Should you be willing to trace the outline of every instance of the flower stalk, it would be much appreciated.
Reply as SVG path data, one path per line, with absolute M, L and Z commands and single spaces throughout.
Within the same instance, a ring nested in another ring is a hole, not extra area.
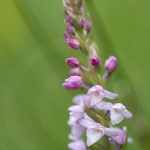
M 115 99 L 119 98 L 117 93 L 111 92 L 105 89 L 105 85 L 115 71 L 117 67 L 117 60 L 115 56 L 110 56 L 105 62 L 104 67 L 102 65 L 99 53 L 98 47 L 94 45 L 93 35 L 92 28 L 92 21 L 85 18 L 84 13 L 84 5 L 83 0 L 63 0 L 64 14 L 65 22 L 66 26 L 66 30 L 64 34 L 66 41 L 70 48 L 83 52 L 84 62 L 80 61 L 80 59 L 75 57 L 67 58 L 66 61 L 67 65 L 72 68 L 70 72 L 71 76 L 67 79 L 65 81 L 62 85 L 65 89 L 70 90 L 75 90 L 84 89 L 86 93 L 78 95 L 73 98 L 74 105 L 68 108 L 70 116 L 68 123 L 71 127 L 71 134 L 69 134 L 69 139 L 74 141 L 67 146 L 72 150 L 86 150 L 91 149 L 96 150 L 101 149 L 105 150 L 105 147 L 111 147 L 112 145 L 116 145 L 115 149 L 121 148 L 120 150 L 127 144 L 128 139 L 127 130 L 125 126 L 122 130 L 113 126 L 118 124 L 125 118 L 131 118 L 132 114 L 124 105 L 118 102 L 116 104 Z M 101 70 L 105 68 L 106 72 L 101 76 Z M 99 141 L 105 138 L 105 142 L 102 141 L 100 145 Z M 83 139 L 84 135 L 86 135 L 86 143 Z M 111 100 L 111 103 L 106 101 L 105 98 Z

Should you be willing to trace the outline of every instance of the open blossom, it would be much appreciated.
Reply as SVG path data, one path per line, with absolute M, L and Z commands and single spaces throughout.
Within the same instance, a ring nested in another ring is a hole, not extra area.
M 110 111 L 110 115 L 111 123 L 114 125 L 119 123 L 125 118 L 130 118 L 132 117 L 132 113 L 127 110 L 125 106 L 120 103 L 117 103 L 113 105 L 112 103 L 105 102 L 101 102 L 96 105 L 98 109 L 103 110 L 108 110 Z
M 95 143 L 99 140 L 101 139 L 101 137 L 105 135 L 110 136 L 117 136 L 119 132 L 117 131 L 119 130 L 110 129 L 112 128 L 107 128 L 103 126 L 99 123 L 94 122 L 86 120 L 87 119 L 83 119 L 79 121 L 81 125 L 86 127 L 87 129 L 86 133 L 87 139 L 87 145 L 90 146 Z
M 76 141 L 69 143 L 68 146 L 71 150 L 87 150 L 86 144 L 85 144 L 83 140 L 76 140 Z
M 82 77 L 80 76 L 72 76 L 64 81 L 66 82 L 62 84 L 63 87 L 70 90 L 76 90 L 80 88 L 82 86 L 83 82 Z
M 124 118 L 132 118 L 132 113 L 127 110 L 125 106 L 120 103 L 117 103 L 114 105 L 113 106 L 110 110 L 110 114 L 111 122 L 113 125 L 120 123 Z
M 80 139 L 81 135 L 86 131 L 86 128 L 77 123 L 76 123 L 72 126 L 71 133 L 70 135 L 69 133 L 69 139 L 74 140 L 76 140 Z
M 84 107 L 83 107 L 79 105 L 75 105 L 70 107 L 69 106 L 68 111 L 70 111 L 70 116 L 74 116 L 75 118 L 80 119 L 84 116 Z
M 119 134 L 118 135 L 113 137 L 109 137 L 109 142 L 113 144 L 119 145 L 123 145 L 126 141 L 126 137 L 127 139 L 128 144 L 129 143 L 132 143 L 132 139 L 131 138 L 127 138 L 127 135 L 126 127 L 123 127 L 123 130 L 119 129 Z
M 103 89 L 102 86 L 98 85 L 96 85 L 94 86 L 88 90 L 88 95 L 89 93 L 92 97 L 91 102 L 91 106 L 92 106 L 100 102 L 101 102 L 104 97 L 111 99 L 114 99 L 118 97 L 118 95 L 114 93 L 112 93 L 108 91 Z

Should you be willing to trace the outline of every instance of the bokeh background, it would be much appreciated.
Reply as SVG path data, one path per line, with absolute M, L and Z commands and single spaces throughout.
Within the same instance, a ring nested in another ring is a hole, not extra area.
M 69 56 L 68 51 L 68 47 L 63 36 L 64 29 L 62 0 L 0 0 L 0 150 L 65 150 L 69 141 L 67 138 L 70 130 L 66 123 L 69 117 L 67 109 L 72 105 L 72 97 L 81 92 L 70 92 L 62 88 L 61 85 L 65 78 L 69 77 L 69 68 L 64 61 Z M 115 90 L 119 95 L 120 101 L 126 105 L 129 110 L 133 112 L 134 118 L 130 120 L 124 120 L 120 127 L 127 125 L 129 135 L 134 140 L 133 144 L 127 146 L 127 150 L 146 150 L 150 149 L 150 97 L 149 93 L 150 85 L 150 17 L 150 0 L 86 0 L 86 8 L 92 17 L 95 34 L 95 40 L 99 48 L 103 63 L 108 56 L 113 55 L 118 58 L 118 66 L 117 70 L 113 75 L 107 87 L 110 91 Z M 82 57 L 79 51 L 72 51 Z

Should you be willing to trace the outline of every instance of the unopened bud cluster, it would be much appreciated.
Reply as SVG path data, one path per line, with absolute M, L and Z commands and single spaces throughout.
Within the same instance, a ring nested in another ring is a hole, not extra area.
M 104 150 L 109 145 L 116 145 L 117 150 L 121 150 L 127 142 L 130 143 L 132 142 L 131 138 L 128 138 L 127 130 L 124 126 L 122 130 L 113 126 L 118 124 L 125 118 L 131 118 L 132 114 L 124 105 L 118 102 L 118 98 L 119 98 L 117 93 L 111 92 L 105 89 L 105 85 L 110 78 L 112 73 L 114 72 L 117 66 L 117 60 L 114 56 L 110 56 L 105 62 L 103 67 L 100 57 L 99 51 L 97 46 L 93 44 L 91 37 L 93 33 L 92 30 L 92 23 L 83 17 L 84 11 L 84 6 L 82 0 L 63 0 L 64 12 L 65 23 L 66 27 L 66 31 L 64 32 L 64 36 L 68 45 L 74 50 L 81 50 L 85 56 L 85 60 L 74 57 L 67 58 L 66 63 L 70 68 L 70 77 L 66 79 L 62 86 L 66 89 L 70 90 L 74 90 L 83 89 L 87 93 L 77 95 L 73 99 L 74 105 L 68 108 L 70 116 L 68 123 L 71 127 L 71 132 L 69 135 L 69 139 L 74 141 L 68 144 L 68 146 L 71 150 L 88 150 L 89 148 L 93 150 L 99 149 L 103 147 Z M 105 74 L 101 77 L 101 69 L 105 69 Z M 104 136 L 106 136 L 104 144 L 100 139 Z M 105 98 L 112 100 L 112 103 L 105 101 Z M 87 136 L 84 139 L 84 133 Z

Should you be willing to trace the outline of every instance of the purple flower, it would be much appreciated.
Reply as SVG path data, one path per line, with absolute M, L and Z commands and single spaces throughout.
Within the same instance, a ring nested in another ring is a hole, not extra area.
M 90 105 L 91 101 L 91 96 L 86 94 L 80 94 L 78 95 L 73 98 L 73 102 L 76 104 L 84 107 L 84 105 L 89 108 L 91 108 L 97 111 L 97 107 L 96 106 L 92 106 Z
M 78 105 L 75 105 L 70 107 L 69 106 L 68 111 L 70 111 L 70 116 L 72 116 L 76 118 L 77 119 L 81 119 L 84 115 L 84 108 L 82 106 Z
M 68 123 L 67 121 L 68 125 L 72 126 L 71 127 L 71 134 L 69 134 L 69 139 L 74 140 L 75 140 L 79 139 L 82 134 L 86 131 L 86 128 L 78 123 L 78 119 L 73 116 L 70 116 Z M 85 114 L 84 115 L 85 117 Z
M 68 25 L 67 30 L 70 34 L 74 35 L 75 33 L 75 29 L 69 22 Z
M 108 72 L 112 72 L 115 71 L 115 70 L 117 66 L 117 59 L 113 56 L 111 56 L 106 60 L 105 64 L 105 68 Z
M 72 76 L 65 80 L 65 83 L 62 84 L 63 87 L 69 90 L 76 90 L 80 88 L 82 86 L 83 82 L 82 77 L 80 76 Z
M 89 31 L 91 29 L 91 25 L 88 20 L 87 20 L 84 18 L 82 18 L 82 28 L 87 31 Z
M 100 140 L 101 137 L 105 135 L 110 136 L 117 136 L 119 132 L 117 131 L 119 130 L 110 129 L 112 128 L 107 128 L 98 123 L 94 122 L 95 121 L 90 121 L 85 119 L 81 119 L 79 122 L 81 125 L 87 128 L 86 134 L 87 138 L 87 145 L 90 146 L 95 143 L 99 140 Z
M 100 65 L 100 61 L 99 57 L 98 57 L 95 49 L 93 45 L 90 45 L 90 47 L 91 57 L 89 61 L 92 66 L 96 66 Z
M 98 66 L 100 63 L 100 58 L 99 60 L 98 56 L 94 56 L 89 59 L 91 60 L 89 60 L 92 66 Z
M 112 103 L 104 102 L 99 102 L 101 103 L 97 103 L 96 105 L 98 109 L 103 110 L 108 110 L 110 111 L 110 115 L 111 123 L 114 125 L 119 123 L 125 118 L 130 118 L 132 117 L 132 113 L 127 110 L 125 106 L 120 103 L 117 103 L 113 105 Z
M 78 95 L 73 98 L 73 102 L 76 104 L 84 107 L 84 104 L 87 104 L 87 108 L 89 106 L 90 107 L 89 103 L 90 105 L 91 96 L 86 94 L 80 94 Z
M 77 50 L 80 48 L 80 44 L 78 40 L 74 39 L 68 39 L 66 40 L 69 46 L 74 49 Z
M 66 60 L 67 64 L 72 68 L 74 68 L 78 67 L 80 62 L 79 61 L 77 58 L 69 58 L 67 59 Z
M 89 90 L 87 94 L 90 94 L 92 97 L 91 102 L 91 106 L 92 106 L 98 103 L 99 102 L 101 102 L 104 97 L 111 99 L 114 99 L 118 97 L 118 95 L 114 93 L 112 93 L 108 91 L 103 89 L 102 86 L 98 85 L 96 85 L 91 88 Z
M 127 110 L 125 106 L 120 103 L 116 103 L 116 105 L 115 103 L 111 109 L 110 108 L 110 113 L 111 123 L 114 125 L 119 123 L 125 118 L 132 118 L 132 113 Z
M 79 72 L 78 68 L 73 68 L 72 70 L 71 68 L 70 74 L 74 76 L 80 76 L 80 72 Z
M 124 144 L 126 140 L 126 127 L 124 127 L 123 130 L 119 130 L 119 134 L 118 135 L 114 137 L 110 137 L 109 140 L 110 143 L 120 145 Z
M 70 39 L 71 38 L 68 32 L 66 31 L 65 30 L 64 35 L 65 39 Z
M 65 16 L 66 21 L 70 23 L 71 25 L 73 22 L 71 18 L 67 13 Z
M 76 124 L 73 125 L 71 130 L 71 134 L 69 134 L 69 139 L 74 140 L 78 140 L 82 134 L 86 131 L 86 128 L 82 126 L 81 125 L 76 123 Z
M 117 130 L 119 130 L 119 134 L 116 136 L 110 137 L 109 140 L 110 143 L 118 145 L 122 145 L 126 142 L 126 138 L 127 138 L 127 142 L 130 143 L 132 143 L 132 139 L 130 138 L 125 137 L 127 136 L 127 134 L 126 127 L 123 127 L 123 130 L 119 129 Z
M 83 140 L 77 140 L 73 142 L 68 144 L 68 147 L 72 150 L 87 150 L 86 145 Z
M 100 124 L 98 123 L 93 123 L 93 124 L 89 126 L 86 133 L 87 139 L 87 145 L 89 146 L 95 143 L 99 140 L 101 139 L 101 137 L 105 135 L 110 136 L 116 136 L 118 135 L 118 131 L 117 130 L 109 129 L 111 128 L 106 128 Z

